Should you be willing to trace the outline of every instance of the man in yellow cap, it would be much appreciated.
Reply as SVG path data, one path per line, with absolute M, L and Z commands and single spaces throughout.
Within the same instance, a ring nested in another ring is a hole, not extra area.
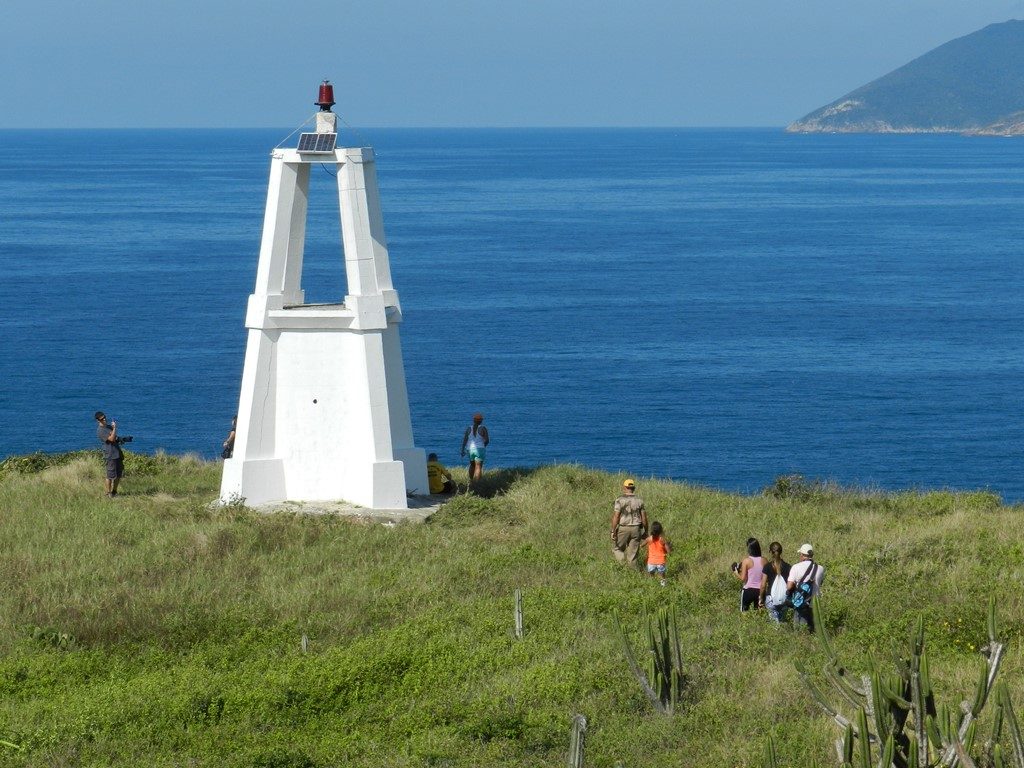
M 611 523 L 611 537 L 613 548 L 613 554 L 618 561 L 635 567 L 643 533 L 647 530 L 648 522 L 643 500 L 635 494 L 636 484 L 633 479 L 627 479 L 623 482 L 622 493 L 614 502 Z

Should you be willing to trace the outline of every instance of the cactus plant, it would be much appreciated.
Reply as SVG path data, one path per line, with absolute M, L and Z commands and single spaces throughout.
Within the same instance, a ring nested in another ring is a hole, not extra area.
M 652 621 L 645 613 L 644 620 L 648 651 L 644 670 L 639 664 L 617 614 L 614 621 L 624 644 L 628 664 L 640 683 L 645 693 L 659 712 L 670 715 L 674 713 L 683 689 L 682 658 L 675 611 L 674 607 L 670 609 L 661 608 Z
M 780 768 L 778 761 L 774 740 L 772 736 L 769 736 L 766 746 L 763 764 L 764 768 Z
M 587 726 L 587 720 L 582 714 L 577 714 L 573 716 L 570 744 L 570 749 L 567 764 L 569 768 L 583 768 L 585 747 L 585 737 Z
M 973 698 L 960 703 L 959 707 L 936 706 L 928 655 L 925 647 L 923 618 L 918 618 L 912 630 L 907 654 L 896 658 L 896 673 L 886 673 L 874 659 L 869 661 L 869 672 L 855 681 L 845 667 L 840 664 L 821 616 L 820 598 L 812 602 L 817 636 L 827 659 L 822 671 L 833 695 L 831 699 L 812 679 L 805 667 L 798 666 L 798 672 L 816 702 L 843 731 L 843 737 L 836 742 L 837 757 L 844 768 L 977 768 L 979 756 L 984 765 L 1006 765 L 1000 743 L 1002 724 L 1008 723 L 1015 768 L 1024 768 L 1024 743 L 1005 685 L 995 683 L 1005 649 L 997 637 L 994 597 L 988 605 L 988 643 L 982 650 L 986 658 L 979 670 L 979 677 Z M 995 700 L 992 732 L 982 745 L 978 743 L 978 717 L 990 699 Z M 844 706 L 856 711 L 852 720 L 842 714 Z M 771 747 L 772 758 L 765 761 L 765 765 L 773 765 L 775 750 Z

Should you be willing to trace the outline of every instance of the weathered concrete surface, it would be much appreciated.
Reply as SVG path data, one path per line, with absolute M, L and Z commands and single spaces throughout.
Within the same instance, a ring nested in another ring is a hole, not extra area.
M 410 496 L 407 500 L 408 505 L 407 509 L 374 509 L 358 506 L 342 501 L 286 501 L 257 505 L 252 508 L 261 513 L 282 513 L 312 515 L 332 515 L 357 519 L 364 522 L 391 525 L 402 523 L 425 523 L 451 496 Z

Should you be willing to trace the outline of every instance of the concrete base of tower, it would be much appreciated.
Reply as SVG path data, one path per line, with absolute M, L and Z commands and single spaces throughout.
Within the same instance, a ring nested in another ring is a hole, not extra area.
M 404 449 L 394 449 L 395 460 L 402 462 L 405 486 L 409 493 L 415 495 L 425 495 L 429 493 L 426 466 L 426 451 L 420 448 L 415 447 Z
M 244 460 L 234 457 L 225 461 L 220 496 L 221 503 L 243 502 L 251 507 L 290 500 L 314 502 L 329 501 L 345 502 L 372 509 L 403 509 L 407 507 L 406 470 L 402 461 L 385 461 L 341 468 L 336 472 L 312 477 L 306 473 L 294 471 L 295 466 L 280 459 Z M 420 493 L 426 493 L 426 487 L 416 490 Z M 425 462 L 422 475 L 425 479 Z
M 280 459 L 244 460 L 240 457 L 225 460 L 222 478 L 220 499 L 222 503 L 243 502 L 250 505 L 285 499 L 284 462 Z

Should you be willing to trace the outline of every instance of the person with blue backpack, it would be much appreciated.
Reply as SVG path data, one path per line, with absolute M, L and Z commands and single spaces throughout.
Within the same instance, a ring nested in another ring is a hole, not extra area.
M 805 543 L 799 549 L 799 562 L 793 565 L 790 569 L 787 581 L 787 586 L 789 594 L 789 603 L 794 613 L 794 622 L 795 626 L 806 625 L 812 634 L 815 630 L 811 602 L 820 591 L 824 576 L 824 568 L 814 560 L 814 551 L 811 544 Z

